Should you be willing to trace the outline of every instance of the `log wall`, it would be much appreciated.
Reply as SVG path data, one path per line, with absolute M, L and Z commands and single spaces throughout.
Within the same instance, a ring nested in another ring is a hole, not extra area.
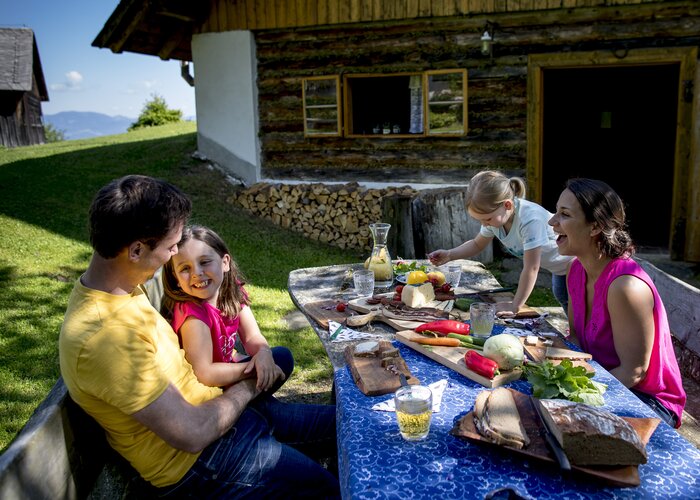
M 476 171 L 487 168 L 501 170 L 508 174 L 525 176 L 527 140 L 527 96 L 526 92 L 528 55 L 539 54 L 602 50 L 624 56 L 625 50 L 650 47 L 697 46 L 700 42 L 700 5 L 686 2 L 667 2 L 626 6 L 536 11 L 467 16 L 351 24 L 281 30 L 255 31 L 257 57 L 261 148 L 263 178 L 311 180 L 318 179 L 449 183 L 468 180 Z M 468 74 L 468 135 L 456 138 L 435 138 L 425 137 L 393 139 L 389 136 L 365 138 L 304 138 L 301 78 L 312 76 L 358 73 L 386 74 L 466 67 Z M 480 38 L 487 20 L 496 23 L 493 60 L 480 55 Z

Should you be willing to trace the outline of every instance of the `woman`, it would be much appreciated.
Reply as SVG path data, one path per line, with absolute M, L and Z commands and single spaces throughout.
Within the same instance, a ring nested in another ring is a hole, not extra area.
M 567 281 L 570 302 L 568 310 L 571 340 L 577 343 L 597 361 L 655 411 L 665 421 L 674 427 L 679 427 L 686 398 L 677 361 L 674 353 L 666 311 L 651 278 L 632 258 L 634 246 L 625 226 L 625 213 L 622 201 L 614 190 L 602 181 L 587 179 L 570 179 L 559 198 L 556 213 L 549 221 L 557 235 L 558 250 L 562 254 L 576 257 L 570 266 Z

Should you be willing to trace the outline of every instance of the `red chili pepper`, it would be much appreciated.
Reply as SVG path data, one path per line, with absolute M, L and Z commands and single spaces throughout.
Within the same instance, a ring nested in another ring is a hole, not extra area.
M 499 374 L 498 365 L 495 361 L 485 357 L 474 350 L 468 350 L 464 356 L 466 367 L 477 373 L 490 379 L 494 378 L 494 376 Z
M 441 336 L 445 336 L 450 333 L 455 333 L 463 335 L 468 335 L 470 331 L 470 325 L 456 320 L 439 320 L 427 323 L 421 325 L 414 330 L 418 333 L 429 331 L 434 332 Z

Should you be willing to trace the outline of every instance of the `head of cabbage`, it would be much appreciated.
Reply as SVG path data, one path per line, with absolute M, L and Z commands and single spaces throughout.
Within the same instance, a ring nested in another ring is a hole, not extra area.
M 483 355 L 488 358 L 496 362 L 501 370 L 511 370 L 518 366 L 522 366 L 524 355 L 524 349 L 518 337 L 511 334 L 504 333 L 489 337 L 485 342 L 483 348 Z

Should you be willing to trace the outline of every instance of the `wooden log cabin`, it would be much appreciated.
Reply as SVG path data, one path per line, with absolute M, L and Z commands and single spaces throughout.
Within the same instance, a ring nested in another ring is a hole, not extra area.
M 700 1 L 636 0 L 211 0 L 199 2 L 122 0 L 92 44 L 98 47 L 155 55 L 183 61 L 183 75 L 192 80 L 188 64 L 194 62 L 199 151 L 249 184 L 272 178 L 276 182 L 378 181 L 394 185 L 419 183 L 465 185 L 476 171 L 487 168 L 526 178 L 529 198 L 552 210 L 567 178 L 577 176 L 600 178 L 612 185 L 627 202 L 631 233 L 640 246 L 667 249 L 673 259 L 700 262 L 700 179 L 697 53 L 700 40 Z
M 0 145 L 7 147 L 25 146 L 45 143 L 45 137 L 42 116 L 41 102 L 49 99 L 34 33 L 30 28 L 0 28 Z

